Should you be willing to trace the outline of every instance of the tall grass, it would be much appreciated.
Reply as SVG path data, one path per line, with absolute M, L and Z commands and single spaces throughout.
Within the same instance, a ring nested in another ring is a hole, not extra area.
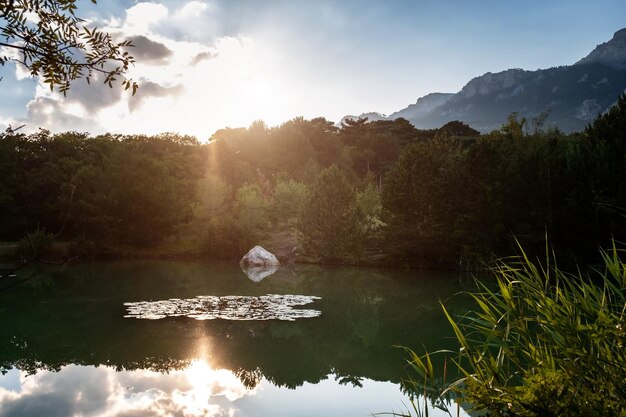
M 407 348 L 413 376 L 404 383 L 409 391 L 429 399 L 432 405 L 453 415 L 459 413 L 449 400 L 455 399 L 492 416 L 626 416 L 626 265 L 620 258 L 620 251 L 614 246 L 608 251 L 602 251 L 603 266 L 588 274 L 563 272 L 557 267 L 553 256 L 548 255 L 544 263 L 531 261 L 522 250 L 520 257 L 500 262 L 494 269 L 496 286 L 477 282 L 477 291 L 470 294 L 475 303 L 475 309 L 461 317 L 455 317 L 441 304 L 459 344 L 459 352 L 441 352 L 419 355 Z M 451 360 L 439 374 L 433 368 L 431 355 L 446 354 Z M 422 404 L 417 403 L 409 414 L 428 415 L 428 404 L 425 399 Z M 455 377 L 446 383 L 446 366 L 451 369 Z

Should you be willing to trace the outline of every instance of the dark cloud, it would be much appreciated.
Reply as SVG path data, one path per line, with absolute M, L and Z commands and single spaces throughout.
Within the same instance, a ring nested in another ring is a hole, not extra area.
M 132 41 L 133 47 L 128 49 L 129 53 L 139 62 L 140 61 L 147 63 L 159 64 L 163 64 L 167 63 L 167 59 L 174 53 L 163 44 L 152 40 L 147 37 L 142 35 L 129 37 L 128 40 Z
M 3 401 L 0 413 L 3 417 L 36 417 L 40 416 L 61 417 L 76 415 L 93 415 L 107 409 L 107 401 L 110 394 L 110 389 L 106 371 L 102 369 L 71 366 L 63 369 L 62 374 L 54 372 L 45 372 L 39 375 L 30 377 L 37 379 L 36 389 L 20 395 L 16 398 Z
M 21 122 L 26 123 L 28 128 L 34 128 L 41 127 L 55 132 L 72 130 L 93 132 L 97 130 L 101 130 L 101 127 L 91 119 L 79 117 L 66 113 L 62 102 L 49 98 L 43 97 L 39 97 L 31 101 L 27 106 L 27 115 Z
M 210 52 L 202 52 L 198 54 L 191 60 L 190 65 L 194 66 L 198 64 L 198 63 L 202 61 L 217 58 L 218 54 Z
M 72 398 L 59 396 L 54 393 L 45 393 L 34 396 L 22 397 L 13 401 L 5 401 L 2 407 L 2 415 L 5 417 L 38 417 L 42 416 L 55 417 L 64 417 L 73 415 L 75 410 Z
M 104 78 L 101 74 L 93 74 L 89 83 L 79 81 L 74 83 L 64 99 L 64 103 L 71 104 L 75 103 L 80 104 L 86 110 L 89 115 L 94 115 L 100 110 L 114 104 L 120 100 L 123 90 L 118 83 L 114 83 L 113 89 L 103 82 Z
M 56 132 L 73 130 L 94 133 L 100 133 L 104 131 L 103 127 L 97 123 L 96 117 L 99 111 L 116 104 L 122 99 L 122 94 L 131 94 L 116 83 L 112 88 L 103 83 L 103 76 L 96 73 L 91 76 L 90 84 L 83 80 L 77 80 L 68 92 L 66 97 L 59 99 L 39 96 L 34 98 L 26 105 L 26 116 L 20 119 L 20 123 L 26 124 L 29 129 L 40 127 Z M 78 116 L 67 110 L 73 105 L 77 105 L 84 110 L 85 114 Z
M 131 97 L 129 101 L 129 110 L 132 112 L 140 108 L 146 100 L 152 97 L 163 97 L 180 95 L 184 90 L 183 85 L 179 84 L 170 87 L 166 87 L 150 81 L 144 81 L 140 86 L 135 96 Z

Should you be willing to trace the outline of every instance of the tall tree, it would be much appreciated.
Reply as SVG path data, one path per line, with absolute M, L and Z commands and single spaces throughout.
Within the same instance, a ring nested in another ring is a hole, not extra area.
M 307 252 L 319 256 L 325 260 L 333 260 L 353 251 L 358 244 L 361 233 L 356 206 L 356 193 L 345 176 L 338 167 L 334 165 L 321 172 L 315 180 L 300 216 L 298 223 L 300 234 L 299 238 Z

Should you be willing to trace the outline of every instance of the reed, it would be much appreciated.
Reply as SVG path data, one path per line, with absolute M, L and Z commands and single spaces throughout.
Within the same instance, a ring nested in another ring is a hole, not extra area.
M 408 348 L 408 363 L 412 376 L 405 381 L 405 388 L 414 395 L 413 409 L 402 415 L 428 416 L 428 404 L 458 416 L 458 403 L 471 404 L 471 409 L 492 416 L 626 416 L 626 267 L 614 243 L 609 251 L 601 251 L 603 266 L 588 273 L 567 273 L 559 269 L 552 254 L 547 249 L 545 262 L 531 261 L 520 247 L 521 256 L 500 261 L 493 270 L 495 285 L 476 282 L 477 291 L 470 293 L 476 308 L 457 318 L 442 304 L 443 311 L 453 329 L 459 348 L 457 352 L 447 351 L 418 354 Z M 434 373 L 432 355 L 447 355 L 451 362 L 445 362 L 443 375 Z M 458 375 L 446 382 L 446 373 Z

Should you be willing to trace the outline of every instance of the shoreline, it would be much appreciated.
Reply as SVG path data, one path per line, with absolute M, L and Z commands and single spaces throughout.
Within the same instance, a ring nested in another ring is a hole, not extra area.
M 211 256 L 210 254 L 192 250 L 180 251 L 162 250 L 166 248 L 150 247 L 137 248 L 108 245 L 99 248 L 98 254 L 79 254 L 72 250 L 72 242 L 57 242 L 41 257 L 44 261 L 52 263 L 62 263 L 68 260 L 82 262 L 103 261 L 108 262 L 136 260 L 157 261 L 230 261 L 238 263 L 243 255 L 228 257 Z M 317 257 L 309 256 L 301 253 L 294 248 L 290 250 L 288 245 L 277 246 L 262 240 L 261 245 L 277 256 L 282 265 L 314 265 L 325 266 L 370 267 L 389 269 L 429 270 L 467 272 L 462 269 L 435 263 L 410 264 L 393 260 L 388 255 L 381 253 L 372 254 L 369 258 L 365 257 L 358 259 L 343 259 L 323 260 Z M 19 242 L 0 242 L 0 263 L 7 264 L 20 264 L 27 261 L 18 257 Z

